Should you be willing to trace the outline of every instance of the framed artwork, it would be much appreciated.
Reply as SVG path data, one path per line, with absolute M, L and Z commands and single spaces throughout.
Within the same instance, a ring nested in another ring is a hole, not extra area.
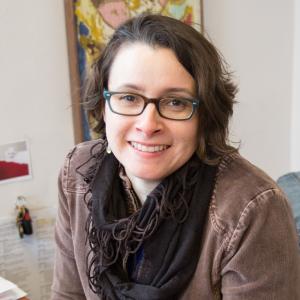
M 65 6 L 66 23 L 70 76 L 70 83 L 72 102 L 73 121 L 75 141 L 76 144 L 83 141 L 97 138 L 90 128 L 92 124 L 93 120 L 89 120 L 81 105 L 81 88 L 85 71 L 93 62 L 110 38 L 116 28 L 122 23 L 128 19 L 142 13 L 149 12 L 165 15 L 178 19 L 194 27 L 199 31 L 203 31 L 203 5 L 202 0 L 119 0 L 64 0 Z
M 31 179 L 32 177 L 30 158 L 29 147 L 28 143 L 25 139 L 21 141 L 13 142 L 14 143 L 2 144 L 0 146 L 0 184 L 15 182 Z

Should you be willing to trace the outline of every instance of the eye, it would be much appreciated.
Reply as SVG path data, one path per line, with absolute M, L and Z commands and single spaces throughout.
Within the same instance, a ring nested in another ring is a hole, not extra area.
M 186 101 L 181 99 L 179 99 L 173 98 L 175 99 L 170 99 L 168 103 L 168 105 L 173 106 L 184 106 L 186 105 Z
M 138 96 L 131 94 L 122 94 L 120 95 L 119 96 L 119 100 L 121 100 L 129 102 L 134 102 L 138 100 Z
M 182 98 L 164 98 L 166 99 L 162 99 L 160 103 L 160 107 L 161 111 L 166 112 L 176 113 L 180 113 L 190 111 L 193 107 L 192 103 L 190 100 Z
M 189 101 L 185 99 L 175 98 L 169 98 L 171 99 L 167 99 L 164 101 L 164 105 L 169 107 L 172 108 L 182 108 L 186 107 L 189 103 Z

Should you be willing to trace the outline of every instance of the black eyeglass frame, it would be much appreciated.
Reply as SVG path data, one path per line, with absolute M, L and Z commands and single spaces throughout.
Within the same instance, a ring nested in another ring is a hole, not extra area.
M 181 119 L 176 119 L 167 117 L 161 114 L 159 106 L 160 101 L 163 99 L 167 99 L 169 97 L 155 98 L 148 98 L 144 96 L 137 93 L 132 93 L 128 92 L 128 94 L 130 94 L 140 96 L 144 101 L 144 106 L 140 113 L 134 114 L 125 114 L 114 111 L 111 105 L 110 100 L 112 95 L 121 94 L 127 94 L 126 92 L 115 92 L 104 89 L 103 91 L 103 95 L 104 99 L 108 102 L 109 107 L 112 112 L 119 115 L 128 116 L 137 116 L 142 114 L 149 103 L 153 103 L 155 106 L 157 111 L 161 117 L 166 119 L 178 121 L 183 121 L 191 119 L 199 105 L 200 104 L 200 100 L 196 99 L 191 99 L 176 97 L 179 99 L 181 99 L 192 103 L 192 111 L 188 118 Z M 176 99 L 175 96 L 174 99 Z

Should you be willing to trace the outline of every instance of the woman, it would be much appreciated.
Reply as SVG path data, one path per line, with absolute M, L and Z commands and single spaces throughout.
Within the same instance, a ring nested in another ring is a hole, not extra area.
M 55 265 L 52 299 L 252 299 L 300 299 L 299 283 L 300 271 L 295 226 L 289 206 L 281 191 L 270 178 L 243 158 L 227 143 L 228 129 L 236 89 L 215 48 L 200 34 L 192 28 L 174 19 L 155 15 L 144 15 L 128 21 L 117 30 L 93 68 L 86 87 L 87 108 L 97 121 L 95 131 L 101 134 L 101 139 L 77 145 L 68 155 L 59 180 L 60 198 L 56 232 L 57 253 Z

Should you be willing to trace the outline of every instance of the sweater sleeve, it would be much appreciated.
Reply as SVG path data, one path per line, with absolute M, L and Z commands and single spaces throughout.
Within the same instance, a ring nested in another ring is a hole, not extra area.
M 222 280 L 222 294 L 224 300 L 279 299 L 300 299 L 300 258 L 297 246 L 297 239 L 294 220 L 289 206 L 283 194 L 277 189 L 270 189 L 260 194 L 253 199 L 242 212 L 237 225 L 232 235 L 226 251 L 226 257 L 224 258 L 221 272 Z
M 66 166 L 60 172 L 58 185 L 59 189 L 59 204 L 57 217 L 55 231 L 55 236 L 56 248 L 52 289 L 51 300 L 65 300 L 69 299 L 76 300 L 86 299 L 80 279 L 74 255 L 74 249 L 72 233 L 70 222 L 70 212 L 67 198 L 69 198 L 63 187 Z

